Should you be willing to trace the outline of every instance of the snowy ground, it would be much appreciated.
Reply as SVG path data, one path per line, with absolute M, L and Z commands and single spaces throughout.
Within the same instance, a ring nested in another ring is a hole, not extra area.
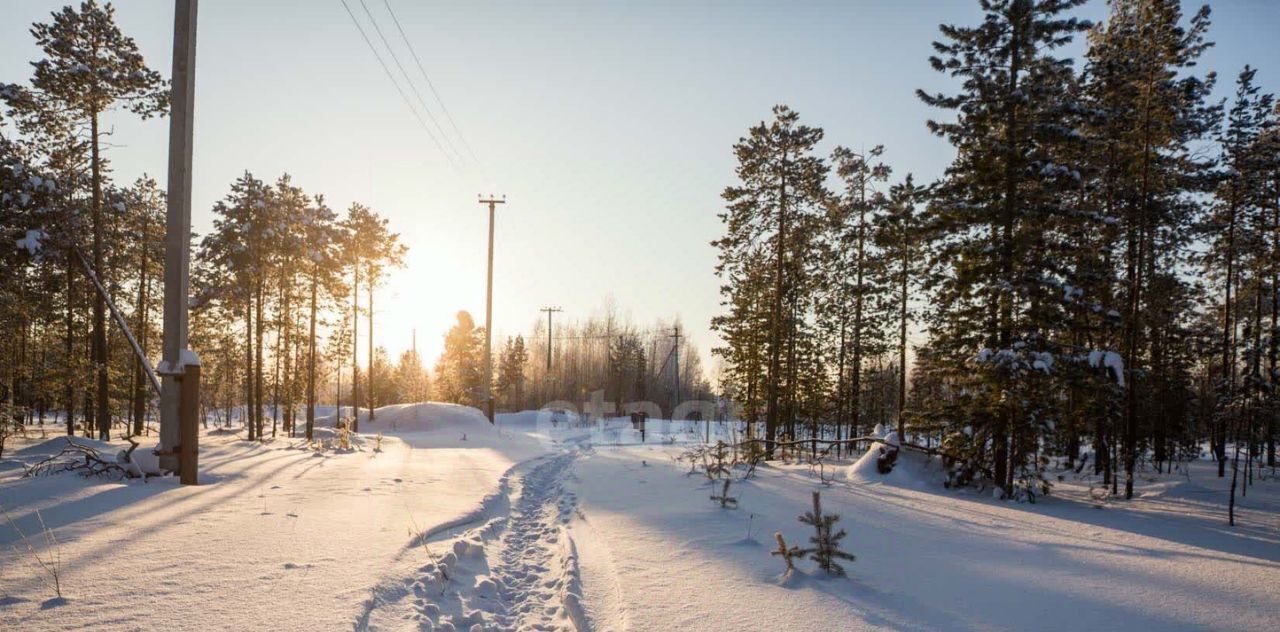
M 944 491 L 936 467 L 910 454 L 886 477 L 867 467 L 845 464 L 823 485 L 807 465 L 769 465 L 730 487 L 741 508 L 723 510 L 709 499 L 714 488 L 675 457 L 708 426 L 651 421 L 644 445 L 624 420 L 589 429 L 562 417 L 553 425 L 531 413 L 501 416 L 494 429 L 473 409 L 429 404 L 383 408 L 361 430 L 385 432 L 380 453 L 366 434 L 358 451 L 316 453 L 283 438 L 259 447 L 225 434 L 203 437 L 203 486 L 185 489 L 170 481 L 94 482 L 70 475 L 20 480 L 18 463 L 32 461 L 52 444 L 37 442 L 0 460 L 0 503 L 27 540 L 0 515 L 0 629 L 449 629 L 709 630 L 716 629 L 1274 629 L 1280 608 L 1280 480 L 1260 481 L 1241 502 L 1237 528 L 1226 527 L 1224 482 L 1198 463 L 1189 474 L 1143 479 L 1134 502 L 1093 500 L 1085 482 L 1067 479 L 1037 505 L 1000 502 L 976 491 Z M 815 490 L 848 531 L 849 579 L 828 579 L 806 560 L 798 574 L 782 577 L 783 561 L 768 554 L 777 530 L 791 543 L 805 544 L 810 532 L 795 518 L 808 508 Z M 44 557 L 61 552 L 62 602 L 44 585 L 27 543 Z M 58 539 L 54 548 L 41 538 L 40 517 Z M 713 437 L 732 434 L 712 424 Z

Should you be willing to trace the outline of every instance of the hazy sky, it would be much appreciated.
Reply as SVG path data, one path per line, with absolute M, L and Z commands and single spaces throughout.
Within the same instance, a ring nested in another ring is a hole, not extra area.
M 377 342 L 397 355 L 417 328 L 419 348 L 433 360 L 456 310 L 466 309 L 483 322 L 486 214 L 476 200 L 477 193 L 506 193 L 509 203 L 498 211 L 494 328 L 500 335 L 528 331 L 543 305 L 560 305 L 569 320 L 598 311 L 607 295 L 638 324 L 679 316 L 706 357 L 713 342 L 707 321 L 720 310 L 711 240 L 719 236 L 720 191 L 733 181 L 731 145 L 777 103 L 788 103 L 809 124 L 826 128 L 824 152 L 838 144 L 864 148 L 883 142 L 897 178 L 910 170 L 922 181 L 938 176 L 952 155 L 949 146 L 928 134 L 923 123 L 932 113 L 914 98 L 914 88 L 951 89 L 954 83 L 932 71 L 926 62 L 939 22 L 975 23 L 977 0 L 805 2 L 432 2 L 389 0 L 436 87 L 480 164 L 454 168 L 414 119 L 338 1 L 203 0 L 199 10 L 193 203 L 195 231 L 207 231 L 212 204 L 245 169 L 270 182 L 286 171 L 309 193 L 321 193 L 340 211 L 356 200 L 387 216 L 410 249 L 405 269 L 394 274 L 377 300 Z M 1254 63 L 1264 90 L 1280 90 L 1280 2 L 1235 0 L 1214 3 L 1213 48 L 1202 64 L 1223 74 L 1223 95 L 1243 63 Z M 113 114 L 110 156 L 119 182 L 148 172 L 164 183 L 168 120 L 143 122 Z M 26 82 L 38 53 L 26 29 L 65 1 L 0 0 L 0 82 Z M 119 24 L 138 42 L 151 67 L 169 75 L 173 2 L 166 0 L 118 1 Z M 434 104 L 381 0 L 364 0 L 430 105 Z M 346 0 L 376 46 L 382 47 L 358 0 Z M 1102 17 L 1106 6 L 1098 0 L 1081 11 L 1085 17 Z

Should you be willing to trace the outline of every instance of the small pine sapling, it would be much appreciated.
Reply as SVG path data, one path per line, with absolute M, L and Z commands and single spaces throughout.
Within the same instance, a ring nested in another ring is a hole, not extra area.
M 730 457 L 728 445 L 722 441 L 718 441 L 716 445 L 706 453 L 707 460 L 704 466 L 704 470 L 708 478 L 713 479 L 730 476 Z
M 834 525 L 839 519 L 838 514 L 823 514 L 819 492 L 813 492 L 813 510 L 805 513 L 798 521 L 815 528 L 815 536 L 809 538 L 814 547 L 809 550 L 810 558 L 817 563 L 819 567 L 830 575 L 845 576 L 845 570 L 836 560 L 854 561 L 856 556 L 840 550 L 840 540 L 847 535 L 844 530 L 834 531 Z
M 794 559 L 802 559 L 811 551 L 794 545 L 789 547 L 780 532 L 775 532 L 775 540 L 778 544 L 778 548 L 771 551 L 771 555 L 776 556 L 781 556 L 784 560 L 786 564 L 786 569 L 785 574 L 789 574 L 795 570 Z
M 690 470 L 686 472 L 686 476 L 691 476 L 697 472 L 699 463 L 704 462 L 705 458 L 706 447 L 698 445 L 690 448 L 675 457 L 675 461 L 683 461 L 688 462 L 690 466 Z
M 729 496 L 728 492 L 730 487 L 731 479 L 725 478 L 723 482 L 722 490 L 719 495 L 713 494 L 710 497 L 711 500 L 719 502 L 721 508 L 737 508 L 738 504 L 737 498 Z

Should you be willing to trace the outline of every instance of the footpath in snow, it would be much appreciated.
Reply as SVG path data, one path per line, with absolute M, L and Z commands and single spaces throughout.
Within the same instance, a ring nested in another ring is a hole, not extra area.
M 29 440 L 0 463 L 0 601 L 0 629 L 596 630 L 841 629 L 1270 630 L 1280 609 L 1280 480 L 1260 480 L 1239 501 L 1236 528 L 1225 525 L 1226 484 L 1204 461 L 1177 475 L 1143 475 L 1134 501 L 1100 500 L 1070 471 L 1036 505 L 999 501 L 978 490 L 945 490 L 937 463 L 907 452 L 888 476 L 877 473 L 873 456 L 822 468 L 776 462 L 731 474 L 738 509 L 723 509 L 709 497 L 723 489 L 675 458 L 695 442 L 736 437 L 730 425 L 651 421 L 643 438 L 625 419 L 591 423 L 528 412 L 503 416 L 491 427 L 476 410 L 436 403 L 380 408 L 351 452 L 309 450 L 300 440 L 278 439 L 260 446 L 226 433 L 203 436 L 203 486 L 184 489 L 168 479 L 116 482 L 62 475 L 20 479 L 21 469 L 65 440 Z M 782 560 L 770 555 L 776 530 L 790 543 L 805 545 L 812 531 L 797 521 L 816 491 L 848 532 L 842 546 L 858 558 L 845 564 L 849 578 L 827 578 L 809 560 L 784 577 Z M 31 551 L 59 561 L 64 600 L 55 600 Z
M 123 481 L 86 479 L 73 474 L 23 479 L 21 466 L 59 449 L 63 438 L 8 451 L 0 462 L 0 506 L 13 523 L 0 514 L 0 630 L 273 629 L 344 630 L 362 615 L 371 589 L 401 560 L 417 554 L 413 535 L 474 518 L 516 464 L 546 453 L 548 443 L 492 428 L 477 410 L 442 404 L 379 408 L 375 423 L 364 421 L 353 453 L 309 451 L 301 439 L 278 438 L 259 446 L 233 434 L 207 433 L 202 436 L 201 486 L 180 487 L 173 478 Z M 30 542 L 38 552 L 60 556 L 60 581 L 66 602 L 52 602 L 45 575 L 25 546 Z M 41 520 L 57 540 L 56 547 L 45 547 Z M 380 451 L 375 451 L 375 432 L 384 432 Z

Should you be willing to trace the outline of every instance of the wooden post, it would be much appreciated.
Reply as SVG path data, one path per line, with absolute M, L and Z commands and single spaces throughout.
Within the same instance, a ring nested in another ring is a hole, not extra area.
M 189 270 L 191 227 L 191 181 L 197 0 L 175 0 L 175 11 L 171 89 L 165 249 L 162 360 L 160 372 L 163 376 L 160 403 L 161 423 L 160 436 L 161 468 L 172 472 L 181 466 L 171 454 L 175 445 L 188 446 L 180 437 L 183 411 L 197 411 L 199 380 L 180 381 L 186 361 L 193 356 L 188 350 L 188 330 Z M 190 480 L 194 484 L 194 469 Z
M 200 379 L 201 367 L 197 362 L 184 365 L 180 382 L 181 386 L 180 427 L 180 482 L 184 485 L 198 485 L 199 403 Z

